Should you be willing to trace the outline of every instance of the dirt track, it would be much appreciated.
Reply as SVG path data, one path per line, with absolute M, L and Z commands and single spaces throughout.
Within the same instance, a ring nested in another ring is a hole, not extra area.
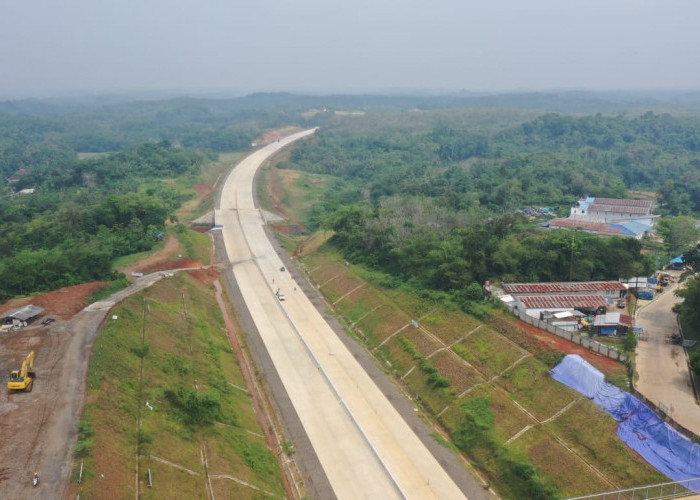
M 149 286 L 162 277 L 159 273 L 142 279 L 104 301 L 92 304 L 71 318 L 71 310 L 63 309 L 66 319 L 58 319 L 48 326 L 33 326 L 0 334 L 0 359 L 5 370 L 0 391 L 0 431 L 2 435 L 0 478 L 0 499 L 18 498 L 44 500 L 64 498 L 68 489 L 72 460 L 72 448 L 76 442 L 77 426 L 85 399 L 86 375 L 91 347 L 99 328 L 112 305 L 128 295 Z M 41 304 L 47 309 L 47 316 L 56 317 L 59 306 L 81 307 L 95 285 L 73 287 L 35 298 L 33 302 Z M 9 394 L 6 388 L 9 369 L 19 367 L 22 360 L 33 349 L 36 353 L 36 378 L 32 391 Z M 39 472 L 42 484 L 36 489 L 32 487 L 31 478 L 34 471 Z M 17 305 L 4 305 L 5 310 Z M 54 297 L 53 302 L 45 297 Z
M 32 392 L 9 394 L 5 388 L 0 393 L 0 413 L 3 417 L 2 423 L 3 443 L 0 457 L 4 466 L 0 475 L 1 498 L 62 498 L 70 474 L 71 446 L 76 436 L 76 425 L 84 401 L 85 387 L 85 376 L 90 345 L 107 311 L 87 311 L 76 315 L 72 320 L 58 320 L 48 327 L 30 328 L 21 331 L 4 334 L 3 343 L 3 359 L 13 358 L 18 361 L 32 348 L 36 351 L 36 378 Z M 39 472 L 42 482 L 39 488 L 33 490 L 30 477 L 35 470 Z

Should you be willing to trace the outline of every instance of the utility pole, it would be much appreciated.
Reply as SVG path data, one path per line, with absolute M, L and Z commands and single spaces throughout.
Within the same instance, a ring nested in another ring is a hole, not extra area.
M 574 267 L 574 253 L 575 239 L 576 229 L 573 229 L 572 234 L 571 251 L 570 260 L 570 264 L 569 281 L 573 281 Z

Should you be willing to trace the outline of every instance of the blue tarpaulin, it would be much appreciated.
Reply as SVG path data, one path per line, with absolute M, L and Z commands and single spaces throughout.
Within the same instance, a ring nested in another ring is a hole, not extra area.
M 550 372 L 553 378 L 585 395 L 619 422 L 617 434 L 624 442 L 637 452 L 650 464 L 673 480 L 678 481 L 700 477 L 700 445 L 694 443 L 664 422 L 640 400 L 631 394 L 605 382 L 603 374 L 578 355 L 568 355 Z M 696 491 L 700 491 L 700 484 L 690 486 Z

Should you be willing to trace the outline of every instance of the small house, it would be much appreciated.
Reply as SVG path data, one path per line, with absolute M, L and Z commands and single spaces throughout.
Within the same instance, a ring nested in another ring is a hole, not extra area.
M 613 335 L 626 333 L 633 325 L 632 317 L 627 315 L 615 312 L 609 312 L 609 313 L 598 315 L 594 318 L 593 326 L 596 333 L 600 335 Z

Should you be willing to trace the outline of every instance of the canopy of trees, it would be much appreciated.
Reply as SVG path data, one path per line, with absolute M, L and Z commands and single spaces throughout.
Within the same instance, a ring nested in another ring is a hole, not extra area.
M 614 279 L 649 274 L 654 264 L 641 253 L 641 242 L 628 238 L 601 238 L 587 233 L 555 230 L 548 232 L 523 228 L 524 219 L 521 215 L 508 214 L 485 221 L 460 221 L 458 217 L 448 218 L 447 214 L 426 204 L 407 202 L 408 208 L 400 215 L 397 210 L 382 206 L 374 210 L 368 203 L 342 207 L 325 220 L 328 228 L 335 231 L 334 239 L 343 250 L 348 259 L 380 268 L 402 282 L 417 287 L 464 294 L 471 284 L 497 278 L 509 281 L 578 281 Z M 425 223 L 431 210 L 434 215 L 430 223 Z
M 154 235 L 184 198 L 170 185 L 149 180 L 193 174 L 218 151 L 246 149 L 261 130 L 283 125 L 323 126 L 314 138 L 297 145 L 283 166 L 337 176 L 338 183 L 314 208 L 311 226 L 335 229 L 337 242 L 353 260 L 362 260 L 408 282 L 441 290 L 467 290 L 474 297 L 477 283 L 495 278 L 535 281 L 555 279 L 606 279 L 645 273 L 650 267 L 637 242 L 617 239 L 601 240 L 582 233 L 545 233 L 534 230 L 515 214 L 518 208 L 531 205 L 566 208 L 581 195 L 623 197 L 630 188 L 657 191 L 662 215 L 697 215 L 700 211 L 700 119 L 689 113 L 674 116 L 666 113 L 564 115 L 551 110 L 620 112 L 641 104 L 658 109 L 660 101 L 669 104 L 679 96 L 639 96 L 559 94 L 495 96 L 295 96 L 288 94 L 258 94 L 236 99 L 179 99 L 127 102 L 117 98 L 52 101 L 30 100 L 0 103 L 0 190 L 0 235 L 0 298 L 108 276 L 110 258 L 151 247 Z M 681 223 L 670 223 L 667 234 L 682 248 L 689 233 Z M 360 109 L 362 113 L 350 116 L 336 115 L 333 109 Z M 34 196 L 12 195 L 23 188 L 34 188 Z M 698 103 L 688 96 L 683 104 L 687 110 Z M 77 153 L 101 153 L 83 159 Z M 21 269 L 21 277 L 11 275 Z
M 110 279 L 112 275 L 111 264 L 115 257 L 150 249 L 155 244 L 155 235 L 162 230 L 165 221 L 186 198 L 173 187 L 163 183 L 154 183 L 146 189 L 141 189 L 145 179 L 190 174 L 208 158 L 204 155 L 173 147 L 167 142 L 142 144 L 123 152 L 84 160 L 61 154 L 58 161 L 50 160 L 28 163 L 12 188 L 32 187 L 36 191 L 30 195 L 14 194 L 0 199 L 0 298 L 49 290 L 89 281 Z
M 321 130 L 314 138 L 296 147 L 288 166 L 363 182 L 374 201 L 383 196 L 419 194 L 439 199 L 441 203 L 456 209 L 482 209 L 498 213 L 528 205 L 551 206 L 569 205 L 581 195 L 588 194 L 603 197 L 626 197 L 629 189 L 650 190 L 659 192 L 659 213 L 675 215 L 700 214 L 700 118 L 679 118 L 666 114 L 647 113 L 635 118 L 596 115 L 582 117 L 548 114 L 515 126 L 509 126 L 504 117 L 499 117 L 500 127 L 491 124 L 480 131 L 469 122 L 473 119 L 465 111 L 462 117 L 440 115 L 406 117 L 414 123 L 412 128 L 390 124 L 381 116 L 366 119 L 376 127 L 357 133 L 343 126 Z

